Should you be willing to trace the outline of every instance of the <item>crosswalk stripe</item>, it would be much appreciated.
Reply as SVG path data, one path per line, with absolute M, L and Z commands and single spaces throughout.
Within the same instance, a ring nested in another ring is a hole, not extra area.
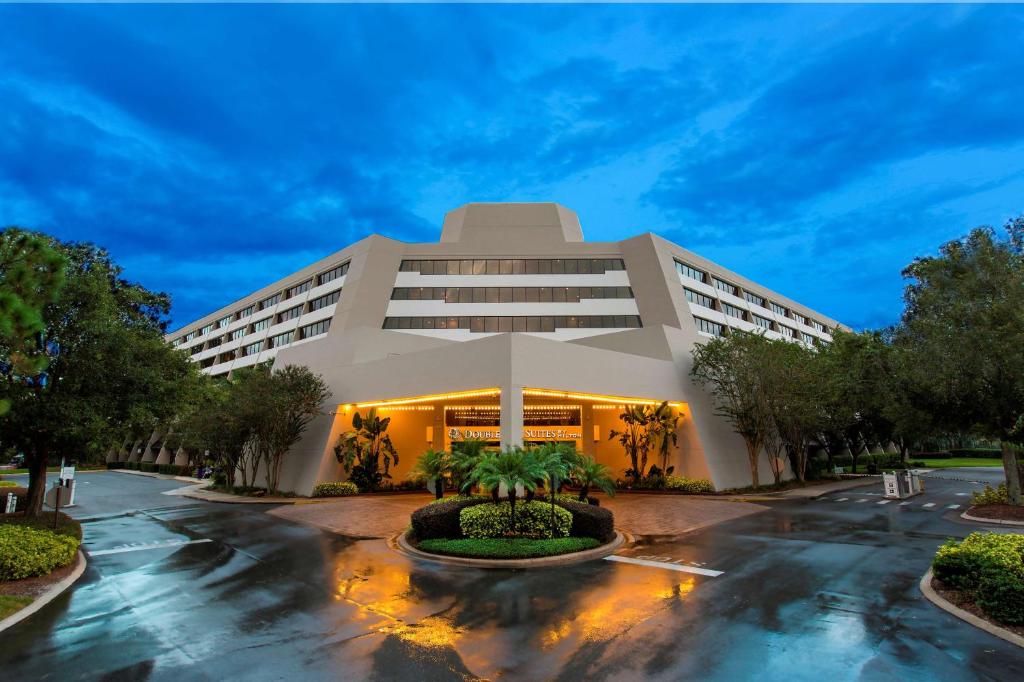
M 876 504 L 881 505 L 889 504 L 892 500 L 883 500 L 876 502 Z
M 950 509 L 956 509 L 960 508 L 960 505 L 958 504 L 951 504 L 947 507 Z
M 904 501 L 899 504 L 899 506 L 906 506 L 912 504 L 912 502 L 908 501 Z
M 856 503 L 865 503 L 869 500 L 864 499 L 860 499 L 855 502 Z
M 922 505 L 922 506 L 926 508 L 930 508 L 935 506 L 935 503 L 926 503 Z
M 840 498 L 837 500 L 835 501 L 840 502 L 841 502 L 849 500 L 849 498 L 845 497 L 844 498 Z

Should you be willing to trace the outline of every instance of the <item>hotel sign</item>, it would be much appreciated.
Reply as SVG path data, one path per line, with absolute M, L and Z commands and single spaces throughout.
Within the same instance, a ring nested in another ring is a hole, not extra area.
M 549 441 L 582 440 L 582 426 L 550 426 L 548 427 L 527 427 L 523 429 L 523 439 L 529 441 Z M 448 439 L 453 441 L 470 439 L 489 440 L 500 440 L 501 432 L 500 427 L 486 427 L 477 429 L 457 427 L 449 427 L 447 431 Z

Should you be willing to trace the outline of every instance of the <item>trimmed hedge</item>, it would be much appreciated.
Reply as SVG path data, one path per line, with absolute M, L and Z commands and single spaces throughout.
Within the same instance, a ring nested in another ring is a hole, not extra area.
M 21 487 L 20 484 L 14 481 L 0 480 L 0 487 Z
M 592 505 L 557 499 L 555 503 L 572 513 L 572 525 L 570 529 L 570 535 L 574 537 L 588 537 L 593 538 L 603 543 L 610 541 L 615 537 L 614 518 L 611 512 L 607 509 Z
M 447 538 L 451 539 L 463 537 L 460 524 L 460 512 L 468 507 L 489 502 L 491 498 L 481 497 L 458 497 L 434 502 L 414 511 L 411 516 L 412 536 L 418 540 L 438 538 Z
M 510 530 L 511 506 L 509 502 L 504 501 L 497 503 L 488 503 L 471 506 L 460 511 L 460 526 L 463 535 L 469 538 L 499 538 L 507 535 Z M 552 532 L 551 524 L 552 508 L 550 504 L 534 500 L 530 502 L 516 502 L 516 517 L 515 536 L 538 538 L 548 537 Z M 556 537 L 568 537 L 574 520 L 572 513 L 556 503 L 554 507 L 554 516 L 555 526 L 553 530 Z
M 1004 504 L 1008 503 L 1008 495 L 1007 486 L 1004 482 L 994 489 L 987 484 L 981 492 L 972 492 L 972 504 L 979 506 L 995 504 Z
M 985 533 L 974 532 L 960 542 L 950 540 L 940 547 L 932 564 L 934 576 L 947 585 L 966 592 L 986 614 L 1004 623 L 1014 625 L 1024 624 L 1024 535 Z
M 715 493 L 715 488 L 711 481 L 704 479 L 692 479 L 670 475 L 665 477 L 665 490 L 677 491 L 690 494 Z
M 80 543 L 77 538 L 41 529 L 3 523 L 0 527 L 0 580 L 9 581 L 45 575 L 57 568 L 70 564 L 74 559 Z
M 317 484 L 313 490 L 313 497 L 323 497 L 346 496 L 356 495 L 359 491 L 357 485 L 346 480 L 345 482 L 328 482 Z
M 421 550 L 438 554 L 479 558 L 513 559 L 551 556 L 581 551 L 599 546 L 599 541 L 588 537 L 561 537 L 557 538 L 491 538 L 431 539 L 422 541 L 417 547 Z
M 105 467 L 109 470 L 123 469 L 127 468 L 127 462 L 117 461 L 115 462 L 107 462 Z

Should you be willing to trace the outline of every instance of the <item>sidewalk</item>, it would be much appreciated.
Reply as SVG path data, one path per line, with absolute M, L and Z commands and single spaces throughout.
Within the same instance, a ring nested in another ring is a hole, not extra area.
M 112 472 L 143 476 L 167 480 L 174 480 L 196 484 L 163 492 L 164 495 L 180 496 L 212 502 L 242 504 L 304 504 L 319 503 L 320 499 L 310 499 L 298 497 L 258 497 L 230 494 L 206 489 L 213 483 L 208 479 L 199 479 L 192 477 L 170 475 L 121 469 L 113 469 Z M 331 498 L 322 498 L 326 500 Z
M 866 475 L 861 477 L 836 481 L 830 481 L 798 488 L 774 492 L 752 492 L 748 494 L 727 496 L 720 499 L 748 501 L 769 501 L 781 499 L 803 499 L 815 498 L 833 492 L 871 485 L 881 485 L 881 476 L 872 476 Z

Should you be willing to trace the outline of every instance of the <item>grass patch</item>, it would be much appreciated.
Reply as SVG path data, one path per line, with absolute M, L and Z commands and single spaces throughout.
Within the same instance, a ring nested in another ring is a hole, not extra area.
M 2 620 L 18 611 L 28 605 L 34 600 L 30 597 L 20 596 L 0 595 L 0 620 Z
M 13 469 L 0 469 L 0 476 L 25 474 L 29 473 L 28 468 L 17 468 Z M 88 471 L 96 471 L 103 470 L 106 468 L 94 465 L 84 465 L 82 466 L 76 466 L 76 473 Z M 46 469 L 47 473 L 56 473 L 60 471 L 60 466 L 51 466 Z
M 999 458 L 960 458 L 938 459 L 920 459 L 912 458 L 914 462 L 923 462 L 923 468 L 941 468 L 964 467 L 1002 467 L 1002 460 Z
M 417 547 L 423 551 L 439 554 L 464 557 L 498 559 L 514 559 L 533 558 L 558 555 L 595 548 L 601 544 L 597 539 L 585 537 L 537 538 L 490 538 L 430 539 L 421 541 Z

